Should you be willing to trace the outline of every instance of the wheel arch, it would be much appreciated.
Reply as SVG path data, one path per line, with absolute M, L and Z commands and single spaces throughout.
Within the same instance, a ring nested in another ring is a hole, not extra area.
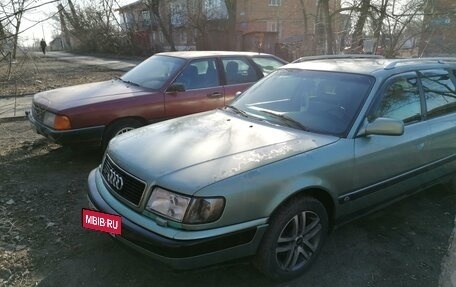
M 328 216 L 329 229 L 330 231 L 334 229 L 335 225 L 336 206 L 334 198 L 330 195 L 329 191 L 326 190 L 320 187 L 308 187 L 310 188 L 305 188 L 297 191 L 289 196 L 284 200 L 275 208 L 270 217 L 273 218 L 274 214 L 278 212 L 278 210 L 289 203 L 289 202 L 294 200 L 299 197 L 304 197 L 306 196 L 314 198 L 320 201 L 324 206 L 327 212 Z
M 127 116 L 125 117 L 117 118 L 108 123 L 105 127 L 103 131 L 102 137 L 101 140 L 102 146 L 104 149 L 107 145 L 106 137 L 109 136 L 109 133 L 112 127 L 119 123 L 123 121 L 133 120 L 138 122 L 143 126 L 148 124 L 147 120 L 141 117 L 137 116 Z
M 135 120 L 140 122 L 144 124 L 144 125 L 148 123 L 148 121 L 144 118 L 140 116 L 123 116 L 125 117 L 116 118 L 112 120 L 108 123 L 106 124 L 106 128 L 121 121 L 128 120 Z

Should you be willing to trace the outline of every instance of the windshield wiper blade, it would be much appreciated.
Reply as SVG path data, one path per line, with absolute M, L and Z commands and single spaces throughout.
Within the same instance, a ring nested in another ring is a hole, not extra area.
M 238 109 L 238 108 L 231 105 L 227 105 L 226 108 L 230 108 L 231 109 L 238 114 L 239 114 L 245 117 L 248 117 L 248 115 L 245 111 Z
M 277 113 L 271 111 L 265 110 L 261 110 L 259 111 L 270 115 L 272 115 L 280 119 L 286 124 L 291 127 L 297 127 L 302 130 L 304 131 L 308 131 L 308 128 L 299 122 L 283 114 Z

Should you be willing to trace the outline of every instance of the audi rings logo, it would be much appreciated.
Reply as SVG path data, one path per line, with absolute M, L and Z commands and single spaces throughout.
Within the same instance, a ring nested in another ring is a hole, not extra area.
M 123 183 L 123 178 L 111 168 L 112 169 L 107 170 L 106 175 L 106 179 L 112 186 L 118 190 L 121 190 L 123 186 L 124 182 Z

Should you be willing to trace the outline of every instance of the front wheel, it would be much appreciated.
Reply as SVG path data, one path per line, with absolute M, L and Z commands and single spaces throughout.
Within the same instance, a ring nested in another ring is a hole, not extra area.
M 272 279 L 281 281 L 286 280 L 290 280 L 299 276 L 305 272 L 312 264 L 320 251 L 328 233 L 328 216 L 324 205 L 319 201 L 310 197 L 301 197 L 282 206 L 272 218 L 268 229 L 265 234 L 254 261 L 255 266 L 263 273 Z
M 120 120 L 113 123 L 107 127 L 103 136 L 102 142 L 102 146 L 103 150 L 105 150 L 110 140 L 116 136 L 127 132 L 140 127 L 144 125 L 139 121 L 135 119 L 122 119 L 124 120 Z

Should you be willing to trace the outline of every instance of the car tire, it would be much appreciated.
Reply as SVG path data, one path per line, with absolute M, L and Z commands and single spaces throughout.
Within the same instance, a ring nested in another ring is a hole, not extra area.
M 115 122 L 109 125 L 106 129 L 103 136 L 102 143 L 102 147 L 104 151 L 107 147 L 111 139 L 118 135 L 140 127 L 143 126 L 142 122 L 138 120 L 134 119 L 124 119 Z
M 315 198 L 309 197 L 299 197 L 289 201 L 276 212 L 271 219 L 269 227 L 264 236 L 253 262 L 259 271 L 274 280 L 281 281 L 285 281 L 293 279 L 301 275 L 312 265 L 319 253 L 323 245 L 328 233 L 328 217 L 327 212 L 323 204 Z

